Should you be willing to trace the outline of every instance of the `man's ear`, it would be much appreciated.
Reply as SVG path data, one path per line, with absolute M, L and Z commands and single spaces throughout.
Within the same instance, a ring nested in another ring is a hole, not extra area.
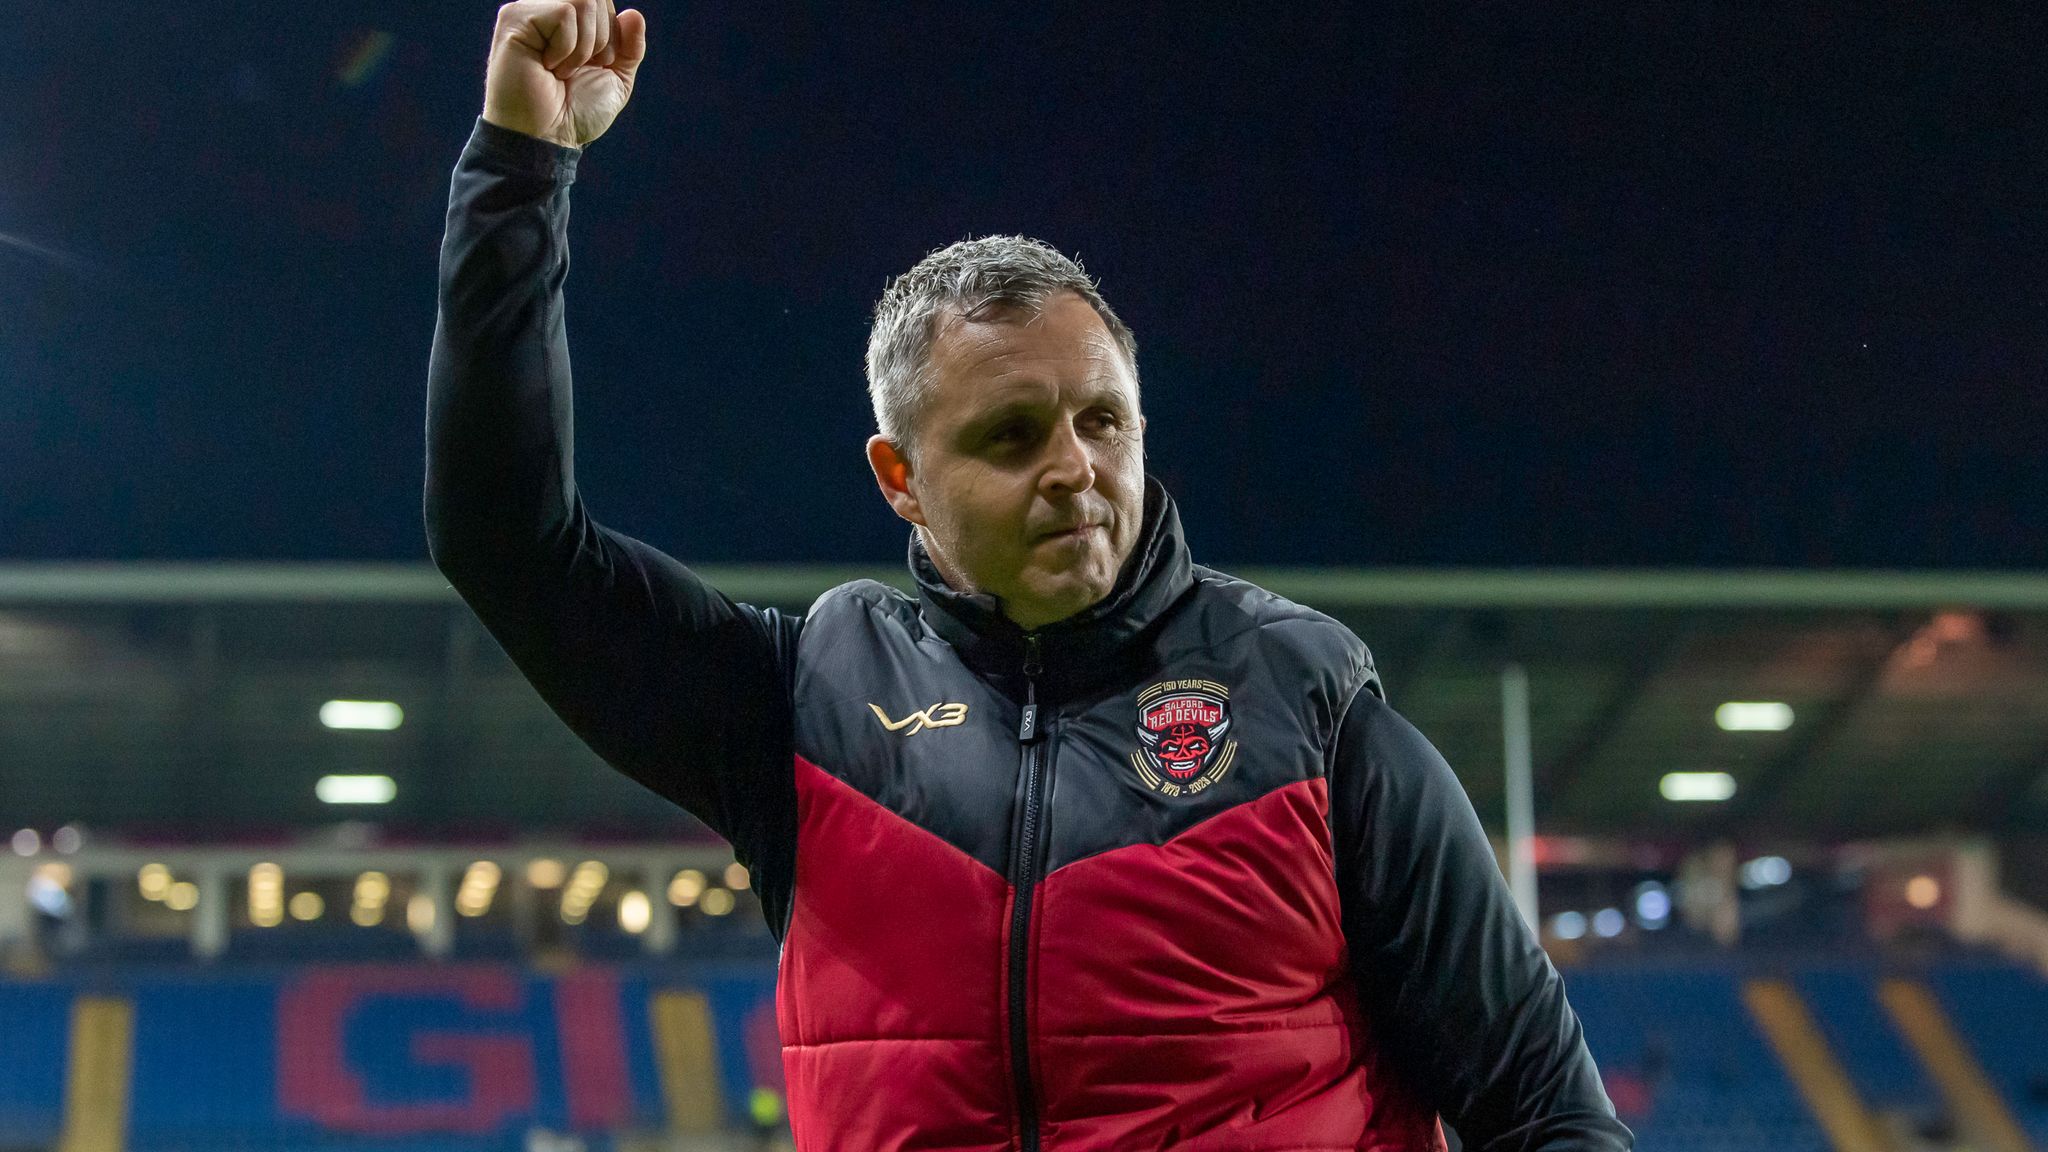
M 919 499 L 912 488 L 914 470 L 910 461 L 891 440 L 877 433 L 866 442 L 866 454 L 877 483 L 884 497 L 900 518 L 923 527 L 926 523 Z

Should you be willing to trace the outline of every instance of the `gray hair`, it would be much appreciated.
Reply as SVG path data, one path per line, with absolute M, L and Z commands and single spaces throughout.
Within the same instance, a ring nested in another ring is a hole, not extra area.
M 967 318 L 979 318 L 992 308 L 1020 308 L 1034 316 L 1042 313 L 1054 293 L 1071 290 L 1092 306 L 1107 327 L 1136 379 L 1137 369 L 1135 336 L 1103 299 L 1095 282 L 1077 262 L 1044 243 L 1024 236 L 990 236 L 960 241 L 933 251 L 889 284 L 876 306 L 866 354 L 868 389 L 880 433 L 908 454 L 915 425 L 936 383 L 931 370 L 930 351 L 940 316 L 949 310 Z

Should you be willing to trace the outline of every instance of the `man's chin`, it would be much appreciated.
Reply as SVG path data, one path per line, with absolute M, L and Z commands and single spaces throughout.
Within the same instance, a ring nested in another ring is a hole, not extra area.
M 1030 583 L 1021 596 L 1007 603 L 1016 605 L 1017 611 L 1008 613 L 1021 624 L 1034 619 L 1036 624 L 1025 624 L 1031 627 L 1057 622 L 1087 610 L 1105 597 L 1113 585 L 1113 580 L 1073 573 Z

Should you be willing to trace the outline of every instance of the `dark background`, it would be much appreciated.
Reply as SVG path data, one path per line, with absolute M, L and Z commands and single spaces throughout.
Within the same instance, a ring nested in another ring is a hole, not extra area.
M 2043 245 L 2045 21 L 2010 4 L 1825 12 L 1818 6 L 1487 6 L 1446 13 L 1346 6 L 1178 6 L 1143 16 L 1110 6 L 803 5 L 651 2 L 651 54 L 624 117 L 585 157 L 575 195 L 570 323 L 578 379 L 579 477 L 599 518 L 693 560 L 893 561 L 903 535 L 871 488 L 858 448 L 870 426 L 860 369 L 868 312 L 886 281 L 931 248 L 972 233 L 1025 231 L 1080 256 L 1139 335 L 1153 467 L 1179 496 L 1197 552 L 1216 563 L 2026 567 L 2048 552 Z M 8 6 L 0 139 L 0 558 L 424 559 L 419 513 L 424 384 L 447 175 L 479 107 L 493 3 L 202 3 Z

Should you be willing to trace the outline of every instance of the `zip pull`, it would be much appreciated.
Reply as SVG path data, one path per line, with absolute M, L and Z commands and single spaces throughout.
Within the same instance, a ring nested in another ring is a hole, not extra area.
M 1022 710 L 1019 732 L 1020 742 L 1029 743 L 1038 739 L 1038 707 L 1035 694 L 1035 680 L 1043 671 L 1039 653 L 1039 638 L 1035 633 L 1025 636 L 1025 657 L 1023 669 L 1026 679 L 1027 697 Z

